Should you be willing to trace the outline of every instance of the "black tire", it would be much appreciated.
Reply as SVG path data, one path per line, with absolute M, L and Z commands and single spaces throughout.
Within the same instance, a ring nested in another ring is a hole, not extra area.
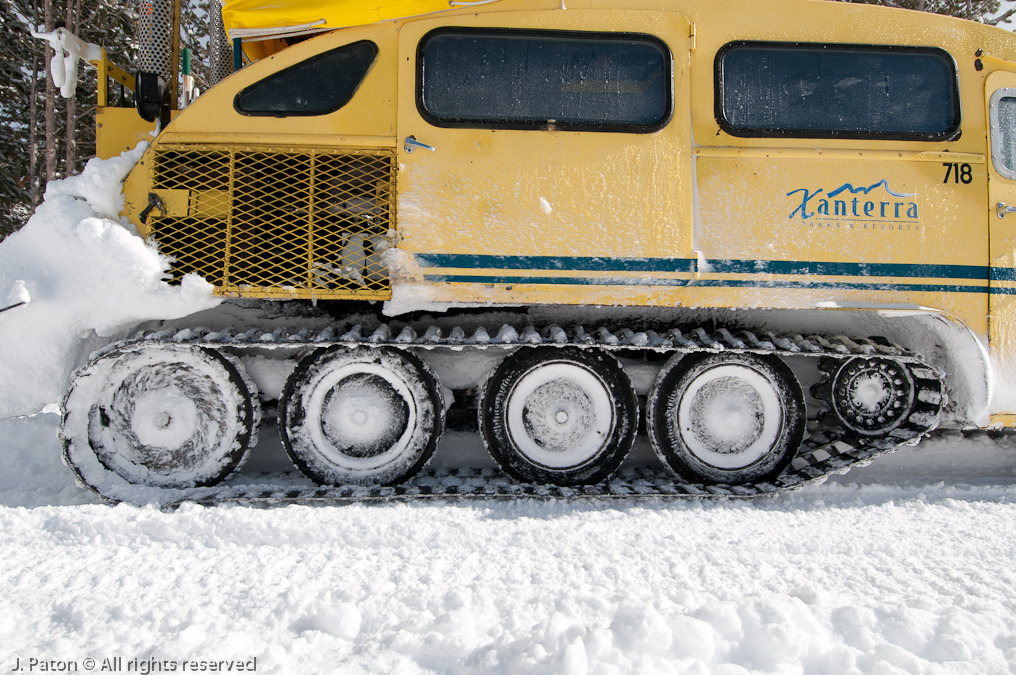
M 444 426 L 444 404 L 437 378 L 428 365 L 412 353 L 388 348 L 349 348 L 335 346 L 317 350 L 301 360 L 287 381 L 279 401 L 279 424 L 283 443 L 291 459 L 304 475 L 321 485 L 391 485 L 401 483 L 419 472 L 432 457 Z
M 804 394 L 799 382 L 783 361 L 775 357 L 750 354 L 720 354 L 677 356 L 668 361 L 655 380 L 647 402 L 647 426 L 653 448 L 665 465 L 685 481 L 712 484 L 738 484 L 764 482 L 774 479 L 794 460 L 804 436 L 806 421 Z
M 142 344 L 120 348 L 95 359 L 75 375 L 65 399 L 61 430 L 66 462 L 86 485 L 102 494 L 123 485 L 109 474 L 114 474 L 128 484 L 162 488 L 191 488 L 215 485 L 237 470 L 245 461 L 256 442 L 260 411 L 256 387 L 247 377 L 239 361 L 210 349 L 195 346 L 168 344 Z
M 638 424 L 637 396 L 628 377 L 614 356 L 597 349 L 535 347 L 519 349 L 505 356 L 488 375 L 481 393 L 479 424 L 484 443 L 495 462 L 508 475 L 522 482 L 570 486 L 592 484 L 605 480 L 619 467 L 634 443 Z

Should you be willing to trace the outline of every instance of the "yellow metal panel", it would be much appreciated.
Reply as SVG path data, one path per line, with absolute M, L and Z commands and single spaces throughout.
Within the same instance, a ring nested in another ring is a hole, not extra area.
M 400 30 L 400 82 L 407 84 L 399 90 L 399 139 L 412 135 L 437 151 L 399 152 L 400 172 L 399 215 L 403 240 L 399 247 L 412 251 L 488 255 L 597 257 L 686 257 L 691 254 L 691 162 L 687 94 L 689 80 L 686 65 L 689 25 L 681 13 L 625 11 L 623 25 L 615 12 L 592 10 L 509 12 L 456 17 L 456 27 L 506 27 L 646 33 L 665 39 L 674 55 L 675 116 L 669 125 L 655 133 L 590 133 L 567 131 L 440 128 L 427 123 L 416 106 L 416 57 L 418 40 L 426 33 L 446 23 L 439 18 L 410 22 Z
M 139 142 L 152 140 L 152 134 L 156 125 L 143 120 L 134 108 L 99 107 L 96 112 L 96 156 L 105 159 L 118 156 L 123 152 L 135 148 Z
M 337 31 L 309 39 L 232 74 L 218 85 L 205 92 L 186 109 L 164 131 L 167 143 L 243 143 L 252 141 L 262 143 L 290 143 L 286 138 L 301 137 L 306 140 L 299 143 L 315 147 L 354 143 L 362 146 L 377 147 L 376 138 L 384 138 L 394 146 L 396 111 L 397 26 L 394 22 Z M 362 40 L 370 40 L 379 46 L 379 55 L 350 103 L 332 114 L 277 117 L 240 114 L 234 106 L 234 99 L 240 91 L 278 71 L 332 49 Z M 257 139 L 270 134 L 271 139 Z
M 990 416 L 990 426 L 993 428 L 1008 427 L 1012 427 L 1016 426 L 1016 414 L 997 413 Z
M 998 173 L 994 162 L 988 162 L 989 194 L 988 205 L 984 212 L 990 225 L 990 263 L 993 269 L 993 292 L 991 296 L 989 323 L 989 344 L 991 353 L 996 363 L 996 376 L 1001 394 L 993 403 L 993 412 L 1008 413 L 1016 411 L 1016 396 L 1012 393 L 1016 385 L 1016 296 L 1013 282 L 1016 278 L 1016 215 L 999 215 L 997 204 L 1016 205 L 1016 182 Z M 996 90 L 1006 88 L 1016 88 L 1016 72 L 996 71 L 986 79 L 984 94 L 985 108 Z M 1008 424 L 1009 415 L 1000 418 Z M 1016 71 L 1016 63 L 1009 66 Z M 994 415 L 991 422 L 997 422 Z M 992 130 L 991 134 L 1000 133 Z
M 185 189 L 156 189 L 151 192 L 159 198 L 159 212 L 162 217 L 180 218 L 192 215 L 190 207 L 192 191 Z

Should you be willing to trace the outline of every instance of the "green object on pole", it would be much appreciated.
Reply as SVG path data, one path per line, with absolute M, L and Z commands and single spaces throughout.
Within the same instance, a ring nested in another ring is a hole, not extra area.
M 191 75 L 191 49 L 185 47 L 182 51 L 182 74 L 186 76 Z

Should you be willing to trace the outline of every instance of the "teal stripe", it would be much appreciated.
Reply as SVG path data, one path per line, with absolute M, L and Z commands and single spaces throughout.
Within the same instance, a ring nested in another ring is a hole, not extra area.
M 426 267 L 435 267 L 469 269 L 550 270 L 575 270 L 605 272 L 677 272 L 694 273 L 696 260 L 676 258 L 628 258 L 592 257 L 513 256 L 474 255 L 466 254 L 441 254 L 419 253 L 414 255 L 419 264 Z
M 994 267 L 990 268 L 991 278 L 992 281 L 1016 281 L 1016 269 L 1010 268 Z
M 425 275 L 426 280 L 435 282 L 495 284 L 499 285 L 530 284 L 600 286 L 698 287 L 774 288 L 797 289 L 827 289 L 925 292 L 951 292 L 1009 294 L 1016 295 L 1016 288 L 992 288 L 985 286 L 930 284 L 806 282 L 763 280 L 728 280 L 650 279 L 567 277 L 515 276 Z
M 748 274 L 757 273 L 789 275 L 842 276 L 917 278 L 946 278 L 988 280 L 989 268 L 982 266 L 956 265 L 868 263 L 842 263 L 795 261 L 752 261 L 730 260 L 710 261 L 708 263 L 714 273 Z
M 938 278 L 1016 281 L 1016 270 L 1007 268 L 990 268 L 986 266 L 959 265 L 815 262 L 811 261 L 735 260 L 708 260 L 708 268 L 698 270 L 696 260 L 679 258 L 558 257 L 552 256 L 508 256 L 421 253 L 415 255 L 419 264 L 426 267 L 469 269 L 543 270 L 614 272 L 678 272 L 691 273 L 697 271 L 730 274 L 760 274 L 921 278 Z

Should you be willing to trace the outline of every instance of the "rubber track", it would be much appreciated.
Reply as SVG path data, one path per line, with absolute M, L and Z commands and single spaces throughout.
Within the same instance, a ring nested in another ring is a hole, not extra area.
M 292 489 L 225 483 L 215 487 L 197 489 L 183 498 L 166 499 L 167 495 L 153 487 L 142 501 L 172 507 L 187 502 L 209 505 L 224 503 L 255 504 L 317 504 L 391 501 L 395 500 L 533 498 L 543 499 L 666 498 L 752 498 L 800 488 L 832 474 L 841 473 L 908 444 L 913 446 L 937 427 L 944 400 L 941 371 L 923 362 L 915 353 L 880 339 L 789 335 L 720 329 L 710 333 L 703 329 L 634 332 L 627 329 L 615 332 L 602 328 L 588 334 L 581 326 L 570 332 L 553 325 L 539 330 L 530 325 L 521 331 L 505 325 L 493 336 L 481 327 L 468 336 L 460 327 L 444 335 L 438 327 L 431 327 L 422 335 L 407 327 L 396 332 L 385 325 L 365 335 L 359 325 L 340 335 L 330 328 L 316 333 L 304 330 L 291 334 L 282 328 L 269 333 L 253 330 L 243 333 L 187 329 L 177 332 L 148 332 L 106 347 L 95 357 L 124 345 L 145 342 L 185 343 L 219 349 L 272 348 L 298 351 L 337 344 L 415 348 L 465 347 L 509 349 L 525 345 L 547 345 L 595 347 L 611 351 L 648 350 L 663 353 L 724 352 L 769 354 L 781 357 L 822 357 L 826 372 L 835 359 L 886 357 L 907 365 L 915 382 L 915 409 L 904 423 L 883 438 L 853 437 L 812 423 L 794 463 L 774 482 L 740 486 L 685 483 L 662 469 L 624 469 L 606 482 L 592 486 L 568 487 L 516 483 L 494 469 L 427 469 L 407 483 L 392 487 L 342 486 Z

